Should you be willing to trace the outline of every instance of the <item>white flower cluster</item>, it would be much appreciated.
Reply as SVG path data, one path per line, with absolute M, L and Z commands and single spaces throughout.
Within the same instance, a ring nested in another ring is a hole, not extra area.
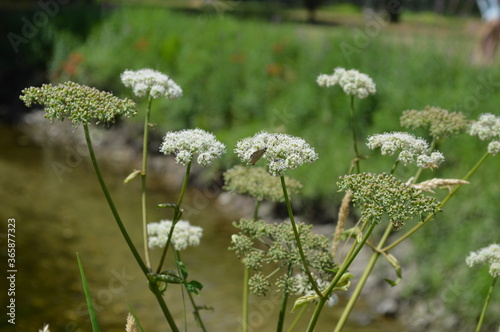
M 250 162 L 254 154 L 258 151 L 263 151 L 262 158 L 268 160 L 268 170 L 271 175 L 278 176 L 284 175 L 285 171 L 289 169 L 294 169 L 305 163 L 311 163 L 318 159 L 318 155 L 310 145 L 300 138 L 285 134 L 272 134 L 263 131 L 256 134 L 252 137 L 245 138 L 237 142 L 235 152 L 242 161 Z
M 162 152 L 166 155 L 172 154 L 176 154 L 176 162 L 186 166 L 192 160 L 195 153 L 198 154 L 197 162 L 204 167 L 211 165 L 216 159 L 221 157 L 225 153 L 226 149 L 225 145 L 217 140 L 214 135 L 201 129 L 191 129 L 172 132 L 167 132 L 160 147 L 160 152 Z
M 347 95 L 354 95 L 361 99 L 365 98 L 372 94 L 376 94 L 376 86 L 372 79 L 367 75 L 353 69 L 347 70 L 343 68 L 337 67 L 332 75 L 320 74 L 317 79 L 318 86 L 329 87 L 339 84 Z
M 296 295 L 300 295 L 307 296 L 316 295 L 316 293 L 309 282 L 309 279 L 305 275 L 301 273 L 297 273 L 293 278 L 295 279 L 295 286 L 291 291 Z M 338 298 L 336 294 L 332 293 L 330 297 L 329 297 L 327 301 L 327 305 L 331 307 L 338 303 Z M 321 279 L 316 279 L 317 284 L 319 289 L 322 290 L 327 289 L 330 283 Z
M 121 74 L 121 80 L 124 85 L 133 89 L 133 93 L 138 97 L 142 97 L 148 94 L 153 98 L 157 98 L 163 96 L 165 96 L 170 99 L 180 98 L 182 95 L 182 89 L 168 76 L 160 72 L 150 69 L 142 69 L 137 71 L 127 70 Z
M 492 140 L 488 146 L 488 153 L 495 155 L 500 152 L 500 117 L 489 113 L 484 113 L 486 114 L 481 114 L 479 120 L 474 122 L 470 127 L 469 134 L 473 136 L 477 135 L 481 140 Z
M 393 155 L 396 151 L 400 151 L 397 160 L 403 163 L 406 167 L 408 163 L 416 162 L 417 166 L 423 168 L 437 168 L 444 160 L 444 156 L 439 152 L 433 152 L 429 155 L 429 149 L 428 144 L 424 139 L 418 138 L 410 134 L 402 132 L 394 132 L 390 133 L 378 134 L 369 137 L 367 145 L 371 150 L 380 147 L 382 155 Z
M 492 244 L 487 247 L 481 249 L 475 252 L 470 252 L 466 259 L 466 263 L 469 267 L 473 267 L 473 266 L 481 263 L 489 265 L 489 272 L 491 276 L 495 278 L 500 276 L 500 245 L 496 244 Z
M 195 246 L 199 245 L 203 230 L 201 227 L 193 226 L 187 221 L 183 220 L 179 220 L 176 224 L 172 235 L 171 242 L 174 246 L 175 249 L 179 251 L 185 249 L 189 246 Z M 163 248 L 166 244 L 172 225 L 172 220 L 162 220 L 158 223 L 149 223 L 147 226 L 147 231 L 149 236 L 148 245 L 151 249 L 155 247 Z

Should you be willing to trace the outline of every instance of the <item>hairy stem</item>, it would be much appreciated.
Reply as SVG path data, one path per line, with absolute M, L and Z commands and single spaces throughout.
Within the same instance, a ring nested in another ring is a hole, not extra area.
M 148 268 L 148 270 L 151 270 L 151 264 L 149 250 L 148 245 L 147 222 L 147 211 L 146 198 L 147 194 L 146 190 L 147 166 L 148 138 L 150 114 L 151 108 L 152 98 L 153 97 L 149 96 L 147 109 L 144 124 L 143 150 L 142 163 L 141 179 L 142 185 L 142 193 L 141 197 L 142 213 L 143 237 L 144 249 L 146 265 Z

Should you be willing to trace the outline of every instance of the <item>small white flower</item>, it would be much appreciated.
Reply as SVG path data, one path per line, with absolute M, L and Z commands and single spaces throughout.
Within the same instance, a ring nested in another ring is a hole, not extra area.
M 417 166 L 423 168 L 437 168 L 445 159 L 442 153 L 440 152 L 433 152 L 429 155 L 424 154 L 417 157 Z
M 490 155 L 495 155 L 500 152 L 500 141 L 496 140 L 498 141 L 491 141 L 488 146 L 488 153 L 492 154 Z
M 496 137 L 500 137 L 500 117 L 494 115 L 489 113 L 484 113 L 486 114 L 481 114 L 479 120 L 474 122 L 471 126 L 469 130 L 469 134 L 473 136 L 477 135 L 481 140 L 488 140 Z
M 195 246 L 199 245 L 203 230 L 201 227 L 193 226 L 187 221 L 183 220 L 179 220 L 176 224 L 172 235 L 171 242 L 176 250 L 181 250 L 185 249 L 189 246 Z M 151 249 L 155 247 L 163 248 L 167 242 L 169 233 L 172 226 L 172 220 L 162 220 L 158 223 L 152 223 L 148 224 L 147 229 L 149 237 L 148 245 Z
M 261 132 L 251 137 L 246 138 L 237 142 L 235 152 L 242 161 L 250 162 L 252 155 L 256 152 L 265 149 L 262 158 L 268 160 L 268 170 L 271 175 L 278 176 L 284 175 L 284 172 L 289 169 L 294 169 L 305 163 L 311 163 L 318 159 L 318 155 L 310 145 L 300 138 L 285 134 L 272 134 L 265 132 Z
M 376 94 L 376 86 L 372 79 L 367 75 L 353 69 L 349 70 L 337 67 L 332 75 L 322 74 L 318 76 L 317 81 L 318 85 L 325 87 L 333 86 L 338 83 L 347 95 L 354 95 L 361 99 L 365 98 L 372 94 Z
M 158 98 L 162 96 L 165 96 L 170 99 L 175 99 L 182 96 L 182 89 L 168 76 L 160 72 L 150 69 L 142 69 L 137 71 L 127 70 L 121 74 L 121 80 L 124 85 L 133 89 L 134 94 L 138 97 L 142 97 L 149 93 L 152 98 Z
M 193 154 L 198 154 L 197 162 L 204 167 L 211 165 L 216 159 L 221 157 L 225 152 L 225 145 L 218 141 L 214 135 L 203 130 L 199 129 L 193 129 L 189 130 L 184 130 L 173 132 L 167 132 L 160 147 L 160 151 L 166 155 L 171 154 L 176 154 L 176 162 L 186 166 L 193 158 Z
M 308 278 L 302 273 L 297 273 L 293 278 L 295 279 L 295 283 L 294 288 L 290 291 L 296 295 L 311 296 L 316 294 L 309 282 Z M 338 298 L 336 294 L 332 293 L 330 297 L 329 297 L 327 301 L 327 305 L 331 307 L 338 303 Z M 320 290 L 328 288 L 329 282 L 323 280 L 318 278 L 316 279 L 317 285 Z
M 466 263 L 469 267 L 473 267 L 473 266 L 481 263 L 484 264 L 489 265 L 489 272 L 492 277 L 496 277 L 500 276 L 500 245 L 496 244 L 492 244 L 487 247 L 481 249 L 475 252 L 470 252 L 466 259 Z

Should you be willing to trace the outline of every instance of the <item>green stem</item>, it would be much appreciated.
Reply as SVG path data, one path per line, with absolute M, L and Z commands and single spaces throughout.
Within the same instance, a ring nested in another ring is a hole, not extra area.
M 359 162 L 360 156 L 358 150 L 357 142 L 356 123 L 355 113 L 354 104 L 354 95 L 351 95 L 351 126 L 353 138 L 353 143 L 356 161 L 356 167 L 357 173 L 360 173 L 360 167 Z
M 480 332 L 484 319 L 486 311 L 487 308 L 491 299 L 491 295 L 496 282 L 497 277 L 494 277 L 490 286 L 481 314 L 475 331 L 478 332 Z
M 370 225 L 363 237 L 361 241 L 357 244 L 356 248 L 351 255 L 346 258 L 336 274 L 334 278 L 325 292 L 324 296 L 321 297 L 318 303 L 312 316 L 308 327 L 307 332 L 313 332 L 320 314 L 324 305 L 332 291 L 349 267 L 361 249 L 364 245 L 371 234 L 373 230 L 377 224 L 373 221 L 369 219 Z
M 192 161 L 190 161 L 187 166 L 185 175 L 183 183 L 177 204 L 175 208 L 174 216 L 172 222 L 172 226 L 169 233 L 159 264 L 156 273 L 160 273 L 169 247 L 171 242 L 172 235 L 176 224 L 179 221 L 182 214 L 181 206 L 185 192 L 187 187 Z
M 305 312 L 307 308 L 307 307 L 305 304 L 300 310 L 300 311 L 296 316 L 296 317 L 292 323 L 287 330 L 287 332 L 292 332 L 302 317 Z
M 253 215 L 253 220 L 256 221 L 258 220 L 258 212 L 260 207 L 261 201 L 262 200 L 257 199 L 256 202 Z
M 146 265 L 150 271 L 151 269 L 151 264 L 149 250 L 148 245 L 147 222 L 146 190 L 147 166 L 148 145 L 149 127 L 150 114 L 151 108 L 152 98 L 153 97 L 149 96 L 147 109 L 144 124 L 143 148 L 142 165 L 141 177 L 142 187 L 141 203 L 142 207 L 142 214 L 143 236 L 144 249 Z
M 397 161 L 394 163 L 390 173 L 392 175 L 394 174 L 396 169 L 397 169 L 397 167 L 399 164 L 399 160 L 395 160 Z
M 294 234 L 294 235 L 301 259 L 304 269 L 309 281 L 311 284 L 314 290 L 321 299 L 323 296 L 312 276 L 310 271 L 308 265 L 306 258 L 304 254 L 298 231 L 296 225 L 293 214 L 290 201 L 287 192 L 285 181 L 285 178 L 282 174 L 281 178 L 281 182 L 288 213 Z
M 372 271 L 379 256 L 381 252 L 374 251 L 367 266 L 352 295 L 343 311 L 343 312 L 336 325 L 334 332 L 340 332 L 344 326 L 365 284 L 369 276 Z M 384 245 L 388 238 L 393 228 L 392 224 L 390 221 L 377 247 L 378 250 Z
M 382 249 L 382 251 L 388 251 L 390 250 L 402 242 L 431 220 L 435 214 L 431 214 L 423 221 L 419 223 L 406 233 L 397 240 L 390 245 Z M 490 154 L 486 153 L 466 175 L 462 180 L 468 180 L 478 169 L 485 161 Z M 442 209 L 447 202 L 453 197 L 456 192 L 460 189 L 461 185 L 457 185 L 444 199 L 439 206 L 439 209 Z
M 248 306 L 249 290 L 249 282 L 248 284 L 249 278 L 250 270 L 245 264 L 244 269 L 243 291 L 243 301 L 242 322 L 242 332 L 247 332 L 248 330 L 248 314 L 249 310 Z
M 149 271 L 139 254 L 128 234 L 119 215 L 114 203 L 110 195 L 97 162 L 94 151 L 89 132 L 88 125 L 84 124 L 83 126 L 87 145 L 94 169 L 103 192 L 117 224 L 127 244 L 144 275 L 147 277 Z M 151 289 L 158 301 L 166 319 L 170 326 L 173 332 L 177 332 L 178 330 L 174 320 L 170 313 L 168 308 L 165 303 L 160 291 L 155 283 L 150 282 Z
M 281 304 L 279 315 L 277 328 L 276 332 L 282 332 L 283 330 L 284 323 L 286 311 L 286 308 L 289 295 L 289 291 L 286 287 L 283 291 L 283 295 L 282 299 Z M 290 278 L 292 274 L 293 270 L 291 265 L 289 265 L 288 268 L 287 273 L 287 277 Z

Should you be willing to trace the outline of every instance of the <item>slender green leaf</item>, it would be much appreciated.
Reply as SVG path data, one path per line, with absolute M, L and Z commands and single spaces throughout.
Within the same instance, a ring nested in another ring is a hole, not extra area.
M 99 332 L 100 330 L 98 325 L 97 318 L 92 301 L 92 300 L 89 288 L 87 283 L 82 264 L 79 257 L 78 253 L 76 253 L 77 257 L 78 264 L 81 276 L 82 282 L 83 287 L 87 303 L 90 318 L 92 326 L 93 331 L 95 332 Z

